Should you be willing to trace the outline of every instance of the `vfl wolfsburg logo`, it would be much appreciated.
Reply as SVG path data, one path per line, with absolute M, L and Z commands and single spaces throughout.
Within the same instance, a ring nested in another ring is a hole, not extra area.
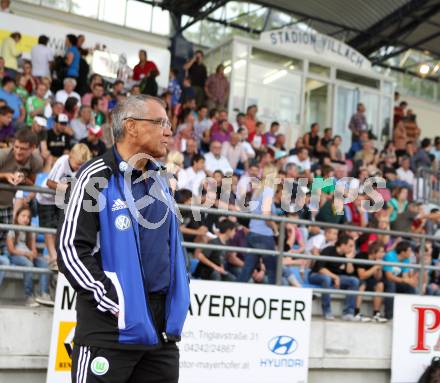
M 94 358 L 91 364 L 91 370 L 94 375 L 98 375 L 99 376 L 103 375 L 107 373 L 109 369 L 109 363 L 107 359 L 103 357 L 97 357 L 95 358 Z

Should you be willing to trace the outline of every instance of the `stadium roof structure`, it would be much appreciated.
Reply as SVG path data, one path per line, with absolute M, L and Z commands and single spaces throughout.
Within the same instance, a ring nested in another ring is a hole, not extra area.
M 182 20 L 180 16 L 189 16 L 188 21 L 182 25 L 178 22 L 176 30 L 180 32 L 201 20 L 207 20 L 243 30 L 253 34 L 257 34 L 271 29 L 270 20 L 272 12 L 278 11 L 293 17 L 282 27 L 302 23 L 317 31 L 331 36 L 345 42 L 365 55 L 375 64 L 406 72 L 416 66 L 414 73 L 421 74 L 420 65 L 426 63 L 430 66 L 429 73 L 424 74 L 438 79 L 440 74 L 440 0 L 309 0 L 305 1 L 295 0 L 255 0 L 251 2 L 266 9 L 265 20 L 259 29 L 233 19 L 214 17 L 215 11 L 227 4 L 230 0 L 158 0 L 160 1 L 138 0 L 143 2 L 154 3 L 171 12 L 177 20 Z M 407 60 L 408 52 L 415 52 L 419 60 Z

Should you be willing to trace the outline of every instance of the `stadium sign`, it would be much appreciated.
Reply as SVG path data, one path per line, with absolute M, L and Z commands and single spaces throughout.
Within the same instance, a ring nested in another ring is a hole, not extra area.
M 274 382 L 281 383 L 307 383 L 311 316 L 312 290 L 252 284 L 245 284 L 191 280 L 191 305 L 180 343 L 180 383 L 222 383 L 227 382 L 260 383 Z M 47 383 L 70 383 L 71 357 L 76 320 L 76 294 L 64 276 L 60 273 L 58 278 L 47 379 Z M 94 370 L 98 373 L 106 368 L 104 361 L 95 361 Z
M 412 383 L 418 381 L 425 369 L 430 365 L 432 358 L 440 356 L 440 298 L 431 296 L 405 295 L 397 295 L 394 299 L 393 337 L 392 358 L 392 383 Z
M 326 35 L 321 34 L 314 31 L 307 30 L 303 30 L 297 27 L 293 27 L 267 32 L 261 34 L 261 42 L 282 49 L 295 50 L 302 55 L 311 56 L 316 56 L 320 58 L 325 57 L 325 59 L 336 63 L 343 64 L 354 67 L 361 70 L 371 70 L 371 62 L 359 52 L 343 42 Z

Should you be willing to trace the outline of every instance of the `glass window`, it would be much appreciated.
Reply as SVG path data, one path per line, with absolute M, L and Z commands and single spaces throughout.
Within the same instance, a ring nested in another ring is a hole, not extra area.
M 326 77 L 330 77 L 330 68 L 322 65 L 310 62 L 309 65 L 309 72 L 317 75 Z
M 418 93 L 418 84 L 420 80 L 414 76 L 406 74 L 402 74 L 402 82 L 401 84 L 403 88 L 402 91 L 406 94 L 412 96 L 416 96 Z
M 201 44 L 201 38 L 202 32 L 201 34 L 202 23 L 200 22 L 196 22 L 185 30 L 182 35 L 188 40 L 197 44 Z M 183 26 L 191 20 L 191 18 L 187 16 L 183 15 L 182 18 L 182 24 Z
M 305 85 L 305 100 L 306 126 L 310 126 L 312 123 L 317 122 L 319 123 L 321 127 L 326 127 L 328 119 L 327 112 L 328 112 L 329 94 L 329 84 L 324 82 L 313 79 L 307 79 Z
M 366 111 L 365 113 L 369 130 L 372 130 L 379 138 L 381 125 L 379 122 L 380 98 L 378 94 L 370 93 L 371 92 L 362 91 L 360 102 L 364 104 Z
M 153 10 L 153 18 L 151 32 L 163 35 L 168 35 L 170 32 L 170 19 L 169 12 L 162 9 L 158 7 L 154 7 Z
M 391 137 L 392 111 L 392 98 L 390 97 L 383 97 L 382 100 L 382 127 L 381 125 L 382 131 L 379 137 L 386 136 L 389 140 L 389 138 L 393 138 Z
M 342 150 L 346 153 L 349 149 L 351 141 L 351 132 L 348 128 L 349 122 L 351 117 L 356 110 L 357 103 L 359 102 L 359 92 L 357 89 L 353 89 L 347 88 L 343 86 L 337 86 L 337 99 L 335 113 L 335 124 L 333 128 L 334 134 L 342 136 Z
M 336 77 L 341 80 L 366 86 L 379 89 L 380 87 L 380 80 L 363 76 L 349 72 L 343 71 L 341 70 L 337 70 Z
M 99 0 L 72 0 L 71 7 L 71 12 L 86 17 L 93 18 L 97 18 L 98 16 L 98 10 Z
M 436 83 L 432 82 L 434 81 L 420 79 L 420 96 L 427 99 L 434 100 L 434 90 Z
M 34 4 L 41 4 L 41 0 L 21 0 L 24 2 Z
M 127 4 L 127 8 L 126 25 L 128 27 L 142 30 L 147 31 L 151 31 L 151 24 L 152 6 L 141 2 L 132 0 L 128 0 Z
M 99 19 L 107 22 L 116 24 L 123 25 L 125 21 L 126 0 L 100 0 Z
M 65 11 L 69 11 L 69 5 L 70 1 L 68 0 L 42 0 L 41 5 L 60 10 Z
M 253 47 L 251 53 L 251 59 L 268 62 L 269 63 L 274 63 L 278 65 L 281 65 L 291 70 L 298 70 L 302 69 L 302 62 L 301 60 L 282 55 L 263 50 Z
M 387 81 L 385 81 L 383 85 L 383 91 L 388 95 L 393 95 L 393 84 L 391 82 Z

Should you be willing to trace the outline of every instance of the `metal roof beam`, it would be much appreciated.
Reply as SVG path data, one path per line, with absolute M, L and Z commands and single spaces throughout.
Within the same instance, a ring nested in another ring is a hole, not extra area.
M 411 71 L 400 67 L 389 65 L 382 63 L 378 63 L 374 65 L 376 65 L 384 68 L 391 69 L 398 72 L 411 75 L 418 78 L 422 78 L 436 83 L 439 83 L 440 81 L 438 77 L 428 76 L 424 77 L 420 76 L 417 72 Z
M 359 50 L 365 54 L 365 53 L 361 48 L 365 43 L 369 43 L 372 37 L 376 37 L 381 34 L 388 28 L 395 23 L 401 21 L 405 17 L 410 15 L 428 2 L 430 0 L 412 0 L 390 14 L 386 16 L 352 39 L 347 43 L 350 45 Z M 379 48 L 375 48 L 374 51 Z
M 192 20 L 188 22 L 177 31 L 177 33 L 181 33 L 185 30 L 190 27 L 197 22 L 204 19 L 205 18 L 210 14 L 219 8 L 225 5 L 228 1 L 229 0 L 221 0 L 217 1 L 214 1 L 211 6 L 206 9 L 205 11 L 201 12 L 200 12 L 195 16 L 194 16 Z

